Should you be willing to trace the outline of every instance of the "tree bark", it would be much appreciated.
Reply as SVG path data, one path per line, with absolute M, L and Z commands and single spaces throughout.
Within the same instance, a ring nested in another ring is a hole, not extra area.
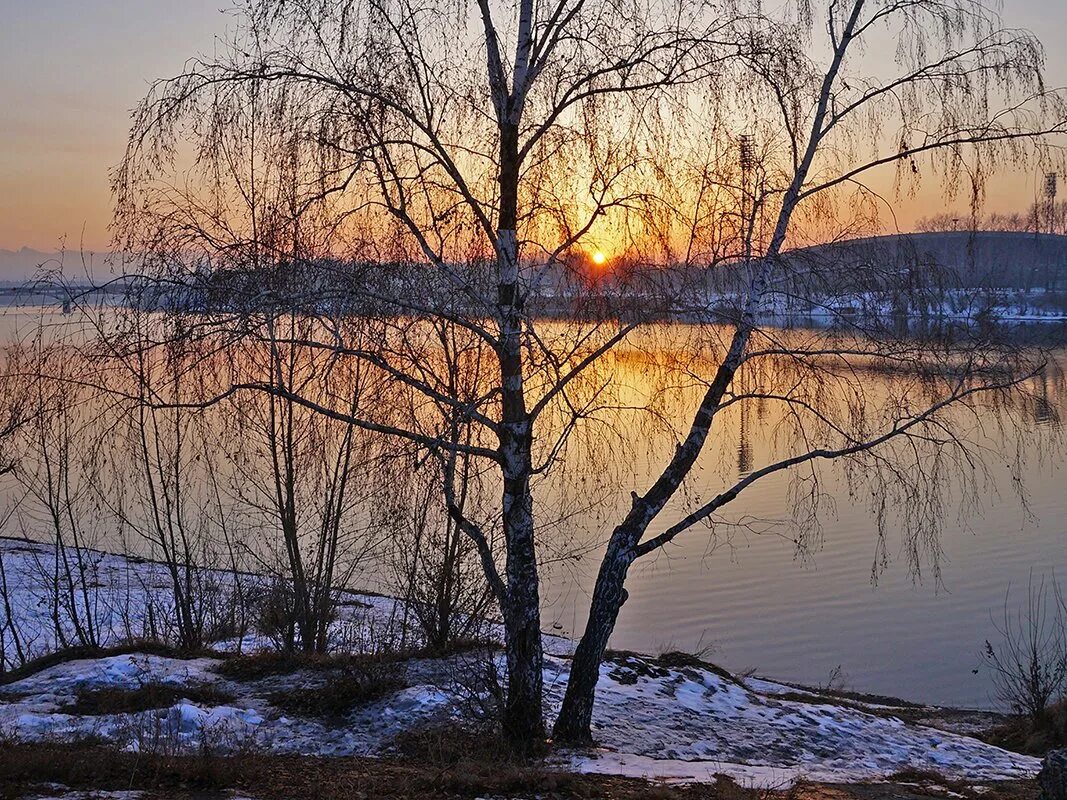
M 545 738 L 542 703 L 543 685 L 543 663 L 536 565 L 532 535 L 522 537 L 522 543 L 513 540 L 509 549 L 509 599 L 504 613 L 507 662 L 507 693 L 503 722 L 504 733 L 512 746 L 522 752 L 528 751 Z
M 515 748 L 525 752 L 545 736 L 542 706 L 543 660 L 540 624 L 539 583 L 530 482 L 532 471 L 532 424 L 525 400 L 522 354 L 522 304 L 517 233 L 517 216 L 519 169 L 517 124 L 503 123 L 500 132 L 500 207 L 497 236 L 499 341 L 497 351 L 501 375 L 501 423 L 499 441 L 503 478 L 503 529 L 506 547 L 506 594 L 503 605 L 508 673 L 507 696 L 503 724 L 505 734 Z
M 543 661 L 540 624 L 539 587 L 530 483 L 532 468 L 532 427 L 526 410 L 522 388 L 520 345 L 517 327 L 503 336 L 500 357 L 503 382 L 503 422 L 500 435 L 500 449 L 503 465 L 503 529 L 506 545 L 506 595 L 502 604 L 508 669 L 508 686 L 503 729 L 512 744 L 521 750 L 528 750 L 535 741 L 544 737 L 544 725 L 542 709 Z
M 592 744 L 591 725 L 596 685 L 599 675 L 599 667 L 619 613 L 628 596 L 624 586 L 627 573 L 633 558 L 629 544 L 633 534 L 621 527 L 615 530 L 600 568 L 594 590 L 586 629 L 573 656 L 570 676 L 561 710 L 554 727 L 553 738 L 558 742 L 576 745 Z

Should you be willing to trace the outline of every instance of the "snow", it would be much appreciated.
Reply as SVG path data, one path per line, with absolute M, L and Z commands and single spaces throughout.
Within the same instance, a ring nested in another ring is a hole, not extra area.
M 344 724 L 331 724 L 317 719 L 288 716 L 271 705 L 265 696 L 314 683 L 322 678 L 305 672 L 269 677 L 248 683 L 226 680 L 213 671 L 220 661 L 204 658 L 187 660 L 135 653 L 67 662 L 46 669 L 1 688 L 0 697 L 0 736 L 26 741 L 50 739 L 73 740 L 99 736 L 132 751 L 163 743 L 172 750 L 195 749 L 206 743 L 224 752 L 253 747 L 273 752 L 312 755 L 374 754 L 381 751 L 402 729 L 431 719 L 439 712 L 450 708 L 455 698 L 435 685 L 414 685 L 365 706 L 347 717 Z M 79 691 L 89 688 L 134 689 L 150 682 L 162 682 L 176 687 L 213 685 L 234 696 L 234 700 L 220 705 L 203 707 L 184 698 L 168 708 L 118 714 L 74 715 L 64 710 L 75 702 Z
M 793 767 L 767 767 L 710 760 L 696 761 L 684 761 L 654 758 L 631 754 L 601 750 L 590 756 L 574 757 L 564 763 L 569 768 L 578 772 L 617 775 L 676 783 L 695 783 L 714 782 L 720 776 L 726 776 L 745 787 L 773 789 L 788 787 L 800 780 L 840 782 L 842 777 L 840 772 L 821 773 L 816 770 Z
M 98 627 L 98 643 L 105 647 L 138 638 L 149 638 L 146 608 L 153 606 L 156 626 L 172 612 L 171 579 L 163 563 L 85 549 L 80 551 L 88 568 L 83 586 L 79 582 L 71 593 L 79 606 L 84 606 L 83 592 Z M 0 559 L 11 602 L 10 619 L 0 603 L 0 670 L 12 667 L 15 650 L 9 626 L 14 628 L 29 660 L 60 649 L 62 636 L 67 643 L 78 643 L 73 628 L 61 613 L 59 633 L 53 620 L 51 579 L 56 551 L 51 544 L 0 536 Z M 347 592 L 339 605 L 330 629 L 331 642 L 346 649 L 419 647 L 419 632 L 407 622 L 403 602 L 379 594 Z M 273 640 L 251 630 L 241 637 L 211 642 L 212 648 L 226 652 L 252 652 L 275 649 Z M 544 644 L 547 654 L 570 655 L 574 645 L 567 637 L 546 634 Z M 230 571 L 203 569 L 202 574 L 209 577 L 220 593 L 229 592 L 235 577 Z M 487 635 L 502 641 L 503 629 L 499 622 L 487 621 Z M 258 575 L 240 574 L 247 586 L 260 582 L 266 587 L 268 580 Z
M 68 554 L 78 552 L 86 569 L 84 581 L 78 580 L 62 604 L 74 603 L 83 619 L 88 608 L 95 623 L 99 645 L 104 647 L 139 637 L 150 638 L 150 623 L 163 629 L 172 612 L 171 577 L 162 563 L 87 549 L 67 548 Z M 65 611 L 60 612 L 59 631 L 53 619 L 52 573 L 55 567 L 55 547 L 48 543 L 0 537 L 0 558 L 11 602 L 10 626 L 14 628 L 28 659 L 53 652 L 64 643 L 77 644 L 77 637 Z M 330 633 L 335 641 L 358 642 L 381 641 L 390 635 L 399 638 L 406 633 L 402 620 L 403 605 L 394 599 L 371 594 L 346 594 Z M 240 638 L 215 643 L 222 650 L 258 650 L 274 648 L 269 638 L 252 632 Z M 204 569 L 200 573 L 215 586 L 220 599 L 233 590 L 235 576 L 231 571 Z M 0 658 L 10 667 L 16 649 L 6 623 L 0 628 Z M 239 574 L 246 587 L 269 582 L 259 575 Z M 0 624 L 8 622 L 5 610 L 0 606 Z M 153 620 L 146 612 L 152 606 Z
M 602 666 L 593 727 L 599 750 L 562 754 L 555 763 L 579 771 L 612 773 L 676 781 L 706 781 L 724 773 L 744 785 L 775 787 L 804 779 L 842 782 L 883 777 L 910 767 L 978 781 L 1030 777 L 1040 766 L 1036 759 L 1013 754 L 968 737 L 908 723 L 894 717 L 826 703 L 780 699 L 698 667 L 667 668 L 636 657 Z M 444 664 L 418 659 L 407 665 L 408 679 L 424 680 L 358 709 L 340 723 L 299 717 L 274 709 L 265 696 L 306 684 L 308 674 L 274 676 L 246 683 L 226 680 L 213 671 L 214 659 L 184 660 L 151 655 L 131 654 L 62 663 L 4 687 L 8 701 L 0 705 L 0 736 L 26 740 L 102 737 L 133 751 L 163 743 L 176 751 L 210 744 L 224 752 L 252 747 L 271 752 L 337 756 L 381 754 L 403 730 L 454 715 L 459 701 L 454 687 L 448 686 Z M 170 708 L 129 714 L 78 716 L 63 712 L 82 688 L 108 686 L 129 689 L 155 679 L 177 686 L 212 683 L 234 695 L 234 700 L 209 708 L 183 699 Z M 551 712 L 561 699 L 569 662 L 551 657 L 545 672 Z
M 576 755 L 571 763 L 575 768 L 596 771 L 612 770 L 641 776 L 674 779 L 724 772 L 740 780 L 758 780 L 765 786 L 785 777 L 848 781 L 882 777 L 909 767 L 933 770 L 949 776 L 981 780 L 1009 779 L 1031 776 L 1039 769 L 1039 760 L 993 747 L 970 737 L 905 722 L 870 705 L 868 711 L 821 701 L 784 700 L 700 668 L 662 668 L 638 658 L 602 665 L 593 722 L 593 734 L 603 750 L 594 757 Z M 560 661 L 551 684 L 553 693 L 561 693 L 566 681 L 567 662 Z
M 971 289 L 950 289 L 913 297 L 901 296 L 892 292 L 844 292 L 837 294 L 812 295 L 801 300 L 791 294 L 770 293 L 764 300 L 761 311 L 766 317 L 825 323 L 846 319 L 858 321 L 889 320 L 901 315 L 912 320 L 937 320 L 963 322 L 974 322 L 981 319 L 1009 324 L 1067 322 L 1067 312 L 1059 301 L 1040 288 L 1027 291 L 1011 289 L 994 289 L 979 291 Z M 709 307 L 739 303 L 742 299 L 734 293 L 706 297 Z
M 1039 760 L 1011 753 L 964 735 L 903 721 L 890 706 L 850 702 L 841 706 L 815 693 L 757 678 L 733 679 L 701 666 L 665 667 L 649 659 L 632 656 L 602 665 L 593 720 L 597 750 L 557 753 L 553 762 L 564 768 L 678 781 L 709 781 L 723 773 L 746 785 L 778 788 L 801 779 L 843 782 L 882 778 L 909 767 L 972 780 L 1013 779 L 1035 775 Z M 444 659 L 410 659 L 399 664 L 405 688 L 353 710 L 340 721 L 294 715 L 271 705 L 271 696 L 323 684 L 323 672 L 305 670 L 251 680 L 230 680 L 217 673 L 218 658 L 174 658 L 140 652 L 58 663 L 0 688 L 0 739 L 34 740 L 99 737 L 129 750 L 163 749 L 175 752 L 209 746 L 221 752 L 255 748 L 266 752 L 314 755 L 377 755 L 387 752 L 398 735 L 414 727 L 456 718 L 463 709 L 466 690 L 455 679 L 473 667 L 463 658 L 486 658 L 485 654 Z M 105 687 L 133 689 L 154 681 L 177 687 L 217 687 L 218 704 L 203 704 L 182 697 L 169 708 L 121 714 L 77 715 L 70 708 L 82 690 Z M 47 557 L 44 545 L 2 542 L 8 581 L 26 617 L 14 621 L 38 645 L 48 642 L 47 603 L 40 604 L 39 586 L 13 582 L 16 575 L 33 576 L 33 563 Z M 124 592 L 130 585 L 152 586 L 159 565 L 100 554 L 98 578 L 126 582 L 117 590 L 101 579 L 102 592 Z M 397 600 L 362 594 L 344 608 L 347 625 L 382 626 L 399 617 Z M 546 713 L 554 714 L 563 698 L 570 662 L 556 654 L 545 659 Z M 269 643 L 250 636 L 243 641 L 221 643 L 221 648 L 262 648 Z M 549 651 L 566 655 L 571 644 L 554 636 Z M 114 641 L 121 638 L 121 626 L 105 630 Z

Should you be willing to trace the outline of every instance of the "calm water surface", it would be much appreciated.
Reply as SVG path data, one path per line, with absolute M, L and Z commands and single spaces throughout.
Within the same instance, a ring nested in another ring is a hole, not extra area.
M 954 491 L 940 525 L 941 577 L 926 568 L 919 576 L 908 570 L 890 508 L 888 545 L 892 563 L 872 582 L 877 540 L 876 520 L 867 503 L 850 493 L 843 471 L 834 465 L 819 468 L 821 488 L 828 501 L 822 505 L 820 544 L 802 558 L 774 523 L 791 519 L 793 476 L 783 473 L 762 480 L 729 506 L 724 522 L 746 522 L 742 527 L 695 528 L 657 555 L 638 563 L 630 575 L 629 594 L 610 646 L 641 651 L 712 649 L 709 657 L 733 670 L 755 669 L 761 675 L 811 684 L 823 683 L 839 665 L 850 688 L 943 704 L 990 706 L 990 679 L 981 666 L 980 651 L 985 638 L 995 638 L 1009 586 L 1013 605 L 1023 600 L 1029 574 L 1059 574 L 1067 583 L 1067 457 L 1055 443 L 1059 417 L 1067 413 L 1067 391 L 1061 365 L 1067 365 L 1066 349 L 1037 388 L 1038 403 L 1010 410 L 1016 428 L 986 430 L 982 441 L 990 446 L 987 477 L 979 484 L 977 504 L 962 504 Z M 588 551 L 580 560 L 568 559 L 548 566 L 543 591 L 546 623 L 567 634 L 580 631 L 596 569 L 597 547 L 616 520 L 631 489 L 644 490 L 661 464 L 669 441 L 640 429 L 627 437 L 640 443 L 631 453 L 615 453 L 610 446 L 567 456 L 586 460 L 585 469 L 620 476 L 596 510 L 577 511 L 552 533 L 564 552 L 577 544 Z M 786 445 L 767 434 L 774 426 L 745 418 L 736 407 L 727 410 L 717 443 L 710 447 L 690 485 L 692 498 L 708 497 L 743 472 L 769 462 Z M 558 490 L 546 486 L 535 496 L 542 509 L 556 506 Z M 9 312 L 1 322 L 8 333 L 33 318 Z M 692 394 L 669 409 L 680 421 L 692 412 Z M 659 529 L 683 513 L 684 501 L 665 510 Z M 1015 452 L 1022 467 L 1023 500 L 1012 478 Z M 568 489 L 581 500 L 581 486 Z
M 1003 623 L 1007 591 L 1013 609 L 1025 600 L 1028 577 L 1055 574 L 1067 582 L 1067 456 L 1059 445 L 1059 419 L 1067 412 L 1067 391 L 1058 365 L 1037 388 L 1044 403 L 1010 412 L 1024 435 L 992 428 L 981 440 L 992 447 L 985 460 L 988 474 L 977 482 L 975 502 L 964 502 L 955 490 L 940 523 L 940 576 L 927 565 L 918 575 L 908 568 L 890 510 L 887 541 L 891 563 L 872 580 L 877 550 L 877 520 L 863 498 L 852 497 L 841 469 L 825 465 L 818 472 L 829 501 L 821 516 L 821 541 L 814 551 L 802 556 L 766 522 L 711 532 L 698 528 L 676 540 L 654 560 L 637 563 L 628 583 L 630 597 L 622 609 L 611 647 L 649 652 L 710 649 L 710 658 L 735 671 L 754 669 L 761 675 L 813 685 L 826 683 L 832 670 L 840 666 L 848 688 L 926 702 L 977 707 L 992 707 L 990 677 L 979 654 L 986 638 L 997 641 L 996 625 Z M 580 630 L 595 574 L 595 558 L 558 571 L 546 590 L 554 623 L 566 631 Z M 790 520 L 792 479 L 782 473 L 761 480 L 728 507 L 728 519 Z M 698 481 L 706 498 L 722 486 L 730 475 L 708 469 Z M 769 461 L 770 449 L 756 441 L 750 469 Z M 1013 480 L 1014 452 L 1020 457 L 1022 487 Z M 728 459 L 732 454 L 726 446 L 704 460 Z M 1067 364 L 1067 351 L 1057 352 L 1057 364 Z M 635 487 L 647 486 L 651 478 L 638 476 Z M 680 515 L 667 512 L 661 528 Z

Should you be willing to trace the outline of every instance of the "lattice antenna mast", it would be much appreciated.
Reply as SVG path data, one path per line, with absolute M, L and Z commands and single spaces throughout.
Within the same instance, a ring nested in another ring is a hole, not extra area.
M 739 153 L 741 173 L 742 203 L 741 213 L 742 219 L 742 231 L 744 246 L 744 255 L 746 263 L 751 260 L 752 241 L 755 213 L 755 200 L 752 188 L 752 175 L 755 165 L 755 154 L 753 138 L 750 134 L 740 134 L 739 139 Z M 751 204 L 751 214 L 748 208 Z
M 1055 200 L 1057 195 L 1058 183 L 1058 174 L 1055 172 L 1047 172 L 1045 178 L 1045 184 L 1044 191 L 1047 207 L 1048 233 L 1055 233 Z

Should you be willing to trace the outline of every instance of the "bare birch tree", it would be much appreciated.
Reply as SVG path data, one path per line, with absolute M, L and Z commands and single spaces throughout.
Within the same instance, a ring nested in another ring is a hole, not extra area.
M 587 742 L 599 664 L 626 594 L 623 584 L 634 560 L 658 551 L 764 477 L 822 460 L 858 457 L 903 440 L 939 446 L 957 443 L 941 412 L 988 392 L 1013 386 L 1023 365 L 988 340 L 936 351 L 926 391 L 893 408 L 900 395 L 871 408 L 861 393 L 835 417 L 817 390 L 835 373 L 858 380 L 854 359 L 904 364 L 928 352 L 929 342 L 887 341 L 883 325 L 852 331 L 853 338 L 783 337 L 759 325 L 772 297 L 815 293 L 841 275 L 797 268 L 782 258 L 787 238 L 835 217 L 834 199 L 874 169 L 901 164 L 905 180 L 929 157 L 952 182 L 972 160 L 1023 154 L 1063 118 L 1040 82 L 1040 50 L 1030 35 L 1008 31 L 978 2 L 830 2 L 823 48 L 808 39 L 810 20 L 777 20 L 697 3 L 518 2 L 461 8 L 431 0 L 263 0 L 252 4 L 224 57 L 191 61 L 186 74 L 156 84 L 135 114 L 126 157 L 115 173 L 120 238 L 171 296 L 192 283 L 205 317 L 196 334 L 224 344 L 257 333 L 256 312 L 268 277 L 288 271 L 318 275 L 301 289 L 301 310 L 325 322 L 302 346 L 363 364 L 376 380 L 377 402 L 352 408 L 349 398 L 308 396 L 282 376 L 235 382 L 203 405 L 243 392 L 263 392 L 371 433 L 388 436 L 444 465 L 444 500 L 453 523 L 472 541 L 504 621 L 508 674 L 504 730 L 523 746 L 544 735 L 539 561 L 556 509 L 535 510 L 535 483 L 560 469 L 579 437 L 636 410 L 624 387 L 621 347 L 638 335 L 657 336 L 656 319 L 687 314 L 701 357 L 673 371 L 701 387 L 701 395 L 658 479 L 633 500 L 610 536 L 555 734 L 559 740 Z M 686 483 L 723 408 L 752 397 L 785 404 L 810 448 L 754 470 L 661 530 L 652 526 Z M 437 333 L 444 323 L 483 341 L 491 367 L 458 390 Z M 479 516 L 454 496 L 457 462 L 494 473 L 500 506 Z M 901 41 L 896 77 L 872 77 L 854 57 L 877 31 Z M 757 146 L 739 170 L 693 147 L 714 130 L 720 154 L 749 127 Z M 720 262 L 732 261 L 721 285 L 742 287 L 719 314 L 695 288 L 716 283 Z M 882 458 L 888 469 L 909 453 L 903 448 Z M 613 272 L 597 272 L 611 243 Z
M 90 401 L 96 393 L 86 385 L 83 361 L 75 356 L 76 347 L 60 333 L 39 324 L 29 342 L 11 347 L 21 349 L 20 367 L 27 391 L 27 421 L 19 429 L 17 464 L 13 475 L 22 495 L 13 508 L 22 535 L 53 542 L 54 548 L 51 564 L 37 558 L 34 568 L 43 586 L 48 586 L 48 605 L 53 638 L 58 646 L 99 646 L 106 635 L 100 619 L 107 615 L 103 596 L 98 592 L 97 568 L 100 555 L 91 549 L 100 542 L 100 517 L 93 495 L 101 474 L 98 438 L 90 432 L 94 416 Z
M 533 422 L 579 372 L 567 360 L 592 340 L 580 337 L 562 359 L 531 336 L 525 301 L 542 268 L 574 249 L 602 215 L 644 201 L 633 180 L 649 153 L 639 107 L 661 87 L 695 80 L 709 73 L 706 43 L 723 22 L 704 20 L 705 9 L 681 4 L 673 13 L 639 3 L 618 5 L 563 1 L 542 8 L 527 0 L 510 7 L 483 2 L 470 11 L 432 2 L 269 2 L 253 4 L 225 60 L 195 62 L 184 76 L 157 84 L 135 117 L 128 154 L 116 175 L 120 225 L 128 245 L 160 266 L 187 265 L 194 253 L 214 265 L 237 253 L 286 257 L 262 246 L 260 198 L 281 178 L 290 182 L 289 220 L 329 217 L 327 246 L 351 263 L 376 263 L 359 277 L 360 310 L 377 309 L 379 344 L 374 351 L 332 344 L 338 354 L 363 360 L 406 390 L 462 411 L 481 431 L 470 445 L 375 419 L 372 411 L 354 422 L 364 429 L 389 434 L 428 450 L 485 459 L 498 469 L 503 550 L 501 570 L 489 546 L 490 536 L 451 504 L 450 513 L 476 545 L 505 622 L 509 682 L 505 729 L 516 742 L 527 742 L 543 735 L 539 584 L 530 481 L 535 472 Z M 431 371 L 400 351 L 419 336 L 417 317 L 444 318 L 479 335 L 492 351 L 497 373 L 473 406 L 446 396 Z M 201 150 L 192 180 L 184 185 L 166 180 L 187 133 Z M 343 410 L 323 408 L 276 382 L 255 386 L 352 420 Z M 558 386 L 531 403 L 527 395 L 531 368 L 538 386 L 554 379 Z M 561 158 L 583 166 L 579 175 L 558 169 Z M 532 354 L 540 365 L 523 365 Z
M 1044 92 L 1040 44 L 1031 34 L 1003 28 L 997 15 L 979 2 L 934 3 L 923 0 L 833 0 L 802 8 L 798 20 L 786 20 L 772 32 L 773 46 L 750 48 L 744 58 L 744 99 L 775 111 L 747 120 L 763 144 L 759 153 L 740 153 L 753 208 L 767 208 L 769 234 L 745 263 L 735 316 L 721 338 L 721 358 L 701 380 L 706 388 L 677 447 L 657 479 L 642 493 L 634 492 L 631 511 L 613 531 L 594 587 L 588 623 L 576 651 L 565 698 L 554 730 L 557 740 L 588 742 L 598 667 L 626 594 L 625 577 L 635 560 L 653 555 L 699 523 L 707 522 L 753 484 L 784 470 L 796 470 L 824 460 L 874 458 L 867 468 L 888 464 L 895 496 L 917 507 L 904 515 L 906 551 L 917 554 L 939 508 L 923 499 L 936 490 L 935 476 L 920 467 L 914 483 L 896 463 L 922 459 L 906 448 L 967 448 L 963 436 L 946 424 L 945 410 L 1018 385 L 1033 369 L 1009 344 L 967 335 L 963 342 L 897 341 L 878 320 L 857 323 L 837 317 L 849 335 L 812 336 L 800 344 L 762 325 L 768 305 L 805 295 L 816 304 L 827 283 L 850 281 L 857 293 L 877 287 L 875 276 L 844 275 L 835 263 L 822 275 L 818 265 L 792 262 L 784 256 L 787 238 L 814 226 L 812 217 L 843 225 L 853 212 L 837 213 L 834 193 L 851 186 L 846 202 L 854 207 L 874 195 L 863 183 L 878 169 L 894 166 L 903 185 L 933 172 L 952 185 L 969 174 L 971 193 L 981 193 L 983 165 L 994 159 L 1020 161 L 1045 134 L 1067 131 L 1062 99 Z M 746 473 L 659 530 L 649 530 L 687 478 L 713 431 L 722 408 L 757 397 L 783 404 L 797 422 L 799 451 Z M 923 363 L 944 375 L 932 392 L 905 392 L 884 403 L 869 397 L 858 380 L 844 416 L 837 415 L 814 390 L 827 375 L 883 364 Z M 864 52 L 895 39 L 895 62 L 871 66 Z M 745 369 L 756 372 L 755 389 L 738 383 Z M 817 28 L 808 14 L 824 14 Z M 904 439 L 905 451 L 891 448 Z
M 257 553 L 262 572 L 277 577 L 274 613 L 284 648 L 322 653 L 330 649 L 330 627 L 343 591 L 350 588 L 357 571 L 374 551 L 380 537 L 368 529 L 378 520 L 368 509 L 381 494 L 381 482 L 370 473 L 378 471 L 383 452 L 375 438 L 350 423 L 327 418 L 286 397 L 271 394 L 266 396 L 234 396 L 219 409 L 230 419 L 219 423 L 231 445 L 227 453 L 232 472 L 233 515 L 241 521 Z M 346 397 L 345 414 L 355 416 L 367 398 L 361 362 L 334 364 L 323 351 L 309 353 L 299 344 L 310 337 L 314 321 L 296 313 L 269 312 L 258 336 L 229 352 L 226 384 L 276 379 L 305 398 Z
M 117 517 L 148 547 L 149 554 L 159 559 L 168 577 L 169 590 L 165 609 L 150 610 L 161 629 L 168 630 L 179 647 L 192 650 L 205 645 L 206 609 L 203 583 L 210 578 L 203 567 L 211 558 L 212 548 L 210 528 L 196 469 L 216 454 L 197 419 L 189 410 L 179 407 L 177 402 L 201 396 L 202 386 L 193 366 L 204 356 L 185 347 L 185 342 L 175 341 L 173 346 L 156 351 L 133 348 L 125 378 L 135 401 L 126 404 L 126 413 L 120 423 L 125 436 L 114 443 L 116 471 L 110 489 L 102 495 Z M 136 342 L 150 335 L 144 330 L 153 323 L 147 313 L 134 314 Z M 146 591 L 146 600 L 151 606 L 157 601 Z M 134 469 L 125 469 L 127 452 Z

